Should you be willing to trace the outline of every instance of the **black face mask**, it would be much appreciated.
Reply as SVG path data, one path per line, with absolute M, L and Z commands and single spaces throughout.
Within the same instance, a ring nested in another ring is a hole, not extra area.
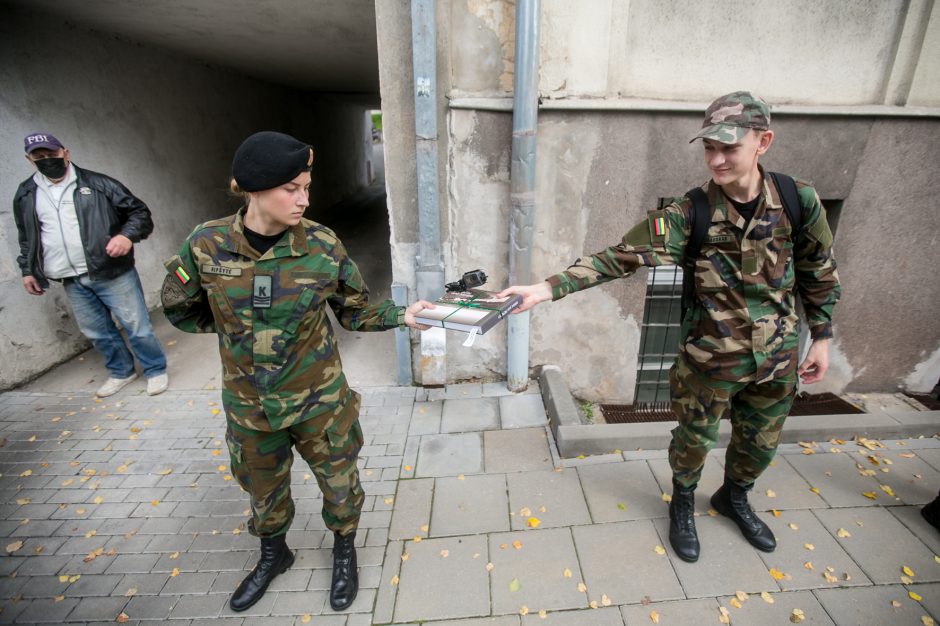
M 55 180 L 64 177 L 67 170 L 67 166 L 64 158 L 47 158 L 33 162 L 40 172 L 49 179 Z

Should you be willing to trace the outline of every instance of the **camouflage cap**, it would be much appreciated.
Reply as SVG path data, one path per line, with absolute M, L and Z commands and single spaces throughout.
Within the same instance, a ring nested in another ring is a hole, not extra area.
M 733 144 L 741 141 L 749 129 L 768 130 L 770 125 L 770 109 L 766 102 L 746 91 L 738 91 L 727 94 L 716 99 L 707 109 L 701 131 L 691 139 L 690 143 L 698 139 L 711 139 L 727 144 Z

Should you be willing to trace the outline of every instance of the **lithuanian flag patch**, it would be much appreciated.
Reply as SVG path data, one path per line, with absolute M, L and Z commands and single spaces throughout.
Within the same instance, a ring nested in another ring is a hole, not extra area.
M 175 274 L 182 284 L 187 284 L 191 279 L 182 266 L 178 266 L 175 271 Z
M 666 234 L 666 223 L 664 211 L 658 210 L 650 212 L 649 216 L 650 232 L 651 238 L 655 241 L 664 241 Z

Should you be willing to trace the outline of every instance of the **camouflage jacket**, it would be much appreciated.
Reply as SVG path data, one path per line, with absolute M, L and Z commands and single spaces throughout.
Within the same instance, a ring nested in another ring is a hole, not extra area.
M 245 428 L 264 431 L 278 430 L 332 411 L 350 400 L 352 392 L 347 385 L 326 307 L 330 306 L 341 325 L 348 330 L 375 331 L 396 328 L 404 323 L 404 309 L 387 300 L 370 306 L 367 288 L 356 266 L 333 231 L 308 219 L 289 229 L 284 237 L 262 256 L 250 246 L 243 232 L 244 209 L 235 215 L 201 224 L 187 237 L 178 254 L 165 263 L 168 272 L 161 295 L 165 315 L 174 326 L 189 333 L 218 332 L 224 379 L 223 402 L 229 418 Z
M 696 300 L 683 321 L 679 351 L 693 369 L 707 377 L 724 381 L 765 381 L 791 375 L 797 366 L 799 329 L 794 292 L 799 292 L 813 339 L 832 337 L 831 313 L 840 295 L 840 286 L 831 247 L 832 236 L 823 207 L 814 188 L 797 180 L 798 192 L 805 218 L 802 235 L 795 238 L 775 185 L 765 173 L 761 199 L 749 224 L 713 181 L 704 185 L 713 217 L 696 264 L 695 286 Z M 681 265 L 690 230 L 687 221 L 692 202 L 684 196 L 673 200 L 664 210 L 650 212 L 648 219 L 632 228 L 619 244 L 577 261 L 564 272 L 548 278 L 554 301 L 568 294 L 634 273 L 640 266 Z

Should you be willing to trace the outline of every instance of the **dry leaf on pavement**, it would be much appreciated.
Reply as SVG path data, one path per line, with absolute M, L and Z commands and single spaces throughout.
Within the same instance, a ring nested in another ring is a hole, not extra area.
M 771 594 L 765 591 L 761 592 L 760 596 L 762 600 L 769 604 L 773 604 L 774 603 L 774 599 L 771 595 Z
M 795 608 L 791 613 L 790 618 L 791 623 L 800 623 L 806 618 L 802 610 Z

